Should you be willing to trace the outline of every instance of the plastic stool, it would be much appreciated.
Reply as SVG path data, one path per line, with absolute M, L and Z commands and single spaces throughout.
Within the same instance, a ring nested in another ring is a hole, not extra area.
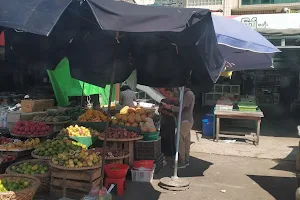
M 125 191 L 126 183 L 125 178 L 117 179 L 109 178 L 105 178 L 105 188 L 107 188 L 108 189 L 111 184 L 116 184 L 117 188 L 117 195 L 119 196 L 123 195 L 124 189 Z

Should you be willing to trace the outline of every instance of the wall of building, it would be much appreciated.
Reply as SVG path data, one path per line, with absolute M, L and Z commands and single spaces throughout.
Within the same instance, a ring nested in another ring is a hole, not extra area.
M 244 5 L 242 5 L 242 0 L 183 0 L 183 6 L 189 8 L 205 8 L 213 10 L 219 10 L 219 9 L 223 10 L 223 13 L 214 13 L 214 14 L 227 16 L 234 15 L 258 14 L 268 14 L 281 13 L 282 9 L 286 7 L 290 9 L 294 12 L 298 12 L 300 9 L 300 1 L 297 3 L 284 3 L 266 4 Z

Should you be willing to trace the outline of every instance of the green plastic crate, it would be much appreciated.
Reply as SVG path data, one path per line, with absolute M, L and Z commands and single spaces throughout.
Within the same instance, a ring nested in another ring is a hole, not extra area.
M 142 132 L 144 133 L 139 134 L 143 136 L 143 140 L 146 141 L 151 141 L 158 140 L 159 136 L 159 132 L 149 133 L 151 132 Z

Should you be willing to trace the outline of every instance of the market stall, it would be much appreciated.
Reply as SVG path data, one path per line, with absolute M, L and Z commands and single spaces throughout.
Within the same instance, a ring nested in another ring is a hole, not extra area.
M 47 56 L 36 56 L 38 61 L 44 61 L 51 57 L 56 57 L 57 52 L 61 53 L 66 49 L 60 50 L 61 45 L 55 42 L 63 31 L 68 31 L 69 25 L 76 25 L 77 34 L 71 34 L 63 38 L 70 51 L 67 52 L 70 63 L 71 74 L 73 78 L 99 86 L 110 83 L 110 87 L 107 114 L 87 111 L 87 115 L 79 117 L 78 123 L 86 122 L 105 125 L 103 131 L 91 129 L 80 124 L 75 125 L 53 139 L 48 139 L 32 151 L 32 157 L 49 160 L 53 168 L 51 172 L 50 191 L 54 195 L 68 197 L 73 189 L 77 189 L 76 197 L 83 196 L 89 191 L 91 195 L 101 198 L 109 195 L 103 185 L 108 189 L 109 185 L 113 183 L 117 186 L 118 194 L 122 195 L 126 182 L 125 177 L 130 166 L 123 164 L 111 164 L 105 165 L 105 159 L 108 151 L 107 147 L 114 134 L 110 135 L 111 113 L 112 92 L 113 84 L 124 81 L 134 69 L 137 69 L 138 83 L 155 87 L 178 87 L 191 84 L 201 87 L 202 91 L 209 90 L 217 79 L 224 66 L 224 61 L 217 44 L 211 14 L 208 10 L 176 8 L 138 6 L 110 0 L 89 0 L 82 2 L 66 0 L 54 3 L 51 1 L 35 3 L 25 6 L 15 1 L 5 4 L 5 14 L 0 15 L 3 19 L 0 25 L 5 27 L 50 37 L 41 39 L 46 43 L 43 45 L 37 44 L 46 48 Z M 132 173 L 132 180 L 149 182 L 152 180 L 156 161 L 161 163 L 160 138 L 155 140 L 142 142 L 137 140 L 136 146 L 147 147 L 149 151 L 153 151 L 153 160 L 149 162 L 141 161 L 133 164 Z M 188 188 L 189 182 L 178 178 L 177 174 L 179 133 L 177 136 L 177 150 L 175 164 L 174 176 L 167 180 L 167 186 Z M 136 121 L 142 121 L 142 116 L 132 118 L 129 112 L 122 115 L 122 133 L 118 134 L 123 139 L 128 135 L 127 127 L 136 127 Z M 158 135 L 153 130 L 153 125 L 147 119 L 146 126 L 139 124 L 143 136 L 138 137 L 138 133 L 129 134 L 134 140 Z M 100 156 L 93 150 L 86 149 L 88 145 L 82 143 L 88 139 L 94 145 L 93 140 L 95 136 L 103 140 L 103 149 Z M 180 110 L 178 120 L 178 132 L 180 132 L 180 125 L 184 87 L 182 87 L 180 94 Z M 21 20 L 14 17 L 17 9 L 30 14 Z M 130 163 L 134 157 L 133 142 L 126 142 L 131 156 Z M 23 55 L 14 48 L 10 48 L 14 54 L 24 58 L 33 52 L 29 51 Z M 29 131 L 25 131 L 26 125 L 23 132 L 23 127 L 14 129 L 22 134 L 37 135 Z M 14 33 L 22 39 L 29 35 L 18 32 Z M 48 12 L 42 12 L 45 7 L 49 8 Z M 63 28 L 59 31 L 58 20 Z M 79 23 L 69 23 L 71 19 Z M 149 178 L 141 180 L 146 174 Z M 40 134 L 45 137 L 45 130 Z M 81 138 L 76 142 L 71 139 Z M 65 9 L 71 5 L 73 9 Z M 30 34 L 30 38 L 34 40 L 34 36 Z M 34 171 L 33 175 L 42 171 Z M 84 177 L 79 181 L 77 177 Z M 137 13 L 134 17 L 131 13 Z M 107 177 L 104 182 L 105 173 Z
M 222 97 L 217 103 L 214 112 L 215 120 L 216 120 L 215 124 L 216 134 L 216 140 L 218 143 L 219 137 L 245 139 L 249 140 L 253 142 L 253 144 L 258 145 L 259 143 L 260 130 L 261 120 L 264 116 L 262 111 L 256 106 L 255 99 L 251 98 L 243 98 L 239 100 L 235 100 L 231 98 Z M 249 124 L 246 125 L 246 127 L 239 124 L 235 126 L 231 124 L 230 130 L 221 129 L 221 119 L 247 120 L 251 120 L 255 121 L 256 126 L 254 131 L 249 128 Z

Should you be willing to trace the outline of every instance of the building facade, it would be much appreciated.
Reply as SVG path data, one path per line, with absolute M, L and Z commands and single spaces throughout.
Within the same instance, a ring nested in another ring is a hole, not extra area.
M 290 13 L 300 12 L 300 0 L 183 0 L 182 4 L 184 7 L 191 8 L 199 7 L 214 10 L 219 10 L 219 9 L 223 10 L 223 13 L 215 13 L 217 14 L 226 16 L 235 15 L 259 14 L 272 14 L 279 13 L 283 12 L 284 8 L 288 8 Z

